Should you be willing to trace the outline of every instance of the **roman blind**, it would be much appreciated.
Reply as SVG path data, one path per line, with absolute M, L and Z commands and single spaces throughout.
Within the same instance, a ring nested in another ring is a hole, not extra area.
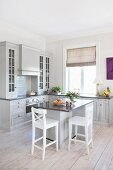
M 68 67 L 83 66 L 95 65 L 96 63 L 96 46 L 92 46 L 90 47 L 77 48 L 71 49 L 67 49 L 67 57 L 66 66 Z

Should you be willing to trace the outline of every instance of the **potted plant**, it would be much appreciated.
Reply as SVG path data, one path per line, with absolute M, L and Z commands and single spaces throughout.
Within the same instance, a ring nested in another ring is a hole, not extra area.
M 60 86 L 56 86 L 52 88 L 52 93 L 57 93 L 57 94 L 61 93 L 61 89 L 62 90 Z
M 70 92 L 70 91 L 66 93 L 66 96 L 71 100 L 69 101 L 74 102 L 76 98 L 79 98 L 79 94 L 75 92 Z

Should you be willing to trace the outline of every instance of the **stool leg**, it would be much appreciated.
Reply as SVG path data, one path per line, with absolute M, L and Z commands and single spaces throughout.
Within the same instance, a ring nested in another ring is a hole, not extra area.
M 68 150 L 70 151 L 71 138 L 72 129 L 72 125 L 69 121 L 69 137 Z
M 58 151 L 58 126 L 57 124 L 55 128 L 56 134 L 56 151 Z
M 32 147 L 31 152 L 32 156 L 34 153 L 34 149 L 35 137 L 35 127 L 32 127 Z
M 77 134 L 78 126 L 76 124 L 75 126 L 75 133 L 76 137 L 75 135 L 75 141 L 74 141 L 76 144 Z
M 46 159 L 45 158 L 45 154 L 46 142 L 46 129 L 44 129 L 43 132 L 43 145 L 42 156 L 42 160 Z
M 93 149 L 93 125 L 91 123 L 91 146 Z
M 85 128 L 85 132 L 86 144 L 87 152 L 89 156 L 89 152 L 88 139 L 88 125 L 86 125 Z

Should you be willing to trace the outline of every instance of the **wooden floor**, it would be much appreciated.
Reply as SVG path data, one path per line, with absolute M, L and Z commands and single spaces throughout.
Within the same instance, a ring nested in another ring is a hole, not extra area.
M 31 126 L 28 126 L 13 132 L 4 132 L 0 131 L 0 170 L 93 170 L 91 169 L 98 170 L 113 170 L 113 127 L 109 127 L 95 126 L 94 131 L 94 148 L 90 150 L 90 154 L 89 158 L 86 154 L 86 150 L 84 144 L 80 143 L 74 144 L 72 144 L 70 153 L 67 150 L 67 145 L 62 149 L 57 152 L 55 150 L 53 147 L 48 147 L 46 151 L 46 156 L 45 161 L 41 161 L 41 151 L 36 149 L 34 155 L 32 156 L 30 152 L 31 146 Z

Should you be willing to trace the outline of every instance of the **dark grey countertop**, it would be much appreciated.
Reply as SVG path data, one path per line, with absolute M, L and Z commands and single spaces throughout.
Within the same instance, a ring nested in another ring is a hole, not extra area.
M 95 98 L 100 99 L 109 99 L 113 98 L 113 96 L 106 97 L 101 95 L 97 96 L 94 94 L 80 94 L 80 96 L 78 97 L 83 98 L 91 98 L 92 99 L 94 98 L 97 99 Z M 65 97 L 67 95 L 63 93 L 61 94 L 47 94 L 49 95 L 60 96 Z
M 33 105 L 33 107 L 38 108 L 46 109 L 50 110 L 54 110 L 59 111 L 68 112 L 80 107 L 88 104 L 94 101 L 92 100 L 78 99 L 77 99 L 75 103 L 70 107 L 66 107 L 66 105 L 59 105 L 61 106 L 52 105 L 54 104 L 48 101 L 49 102 L 45 102 Z
M 33 95 L 29 96 L 27 95 L 19 96 L 16 98 L 9 98 L 11 99 L 4 98 L 0 98 L 0 100 L 6 100 L 10 101 L 14 100 L 25 99 L 34 97 L 43 96 L 47 94 L 41 94 L 39 95 Z
M 101 99 L 112 99 L 113 97 L 113 96 L 106 97 L 101 95 L 98 96 L 94 95 L 90 95 L 86 94 L 88 95 L 83 94 L 83 96 L 81 93 L 80 98 L 90 98 L 94 99 L 92 98 Z
M 23 99 L 34 97 L 42 96 L 46 95 L 53 96 L 66 97 L 66 94 L 62 93 L 63 94 L 41 94 L 29 96 L 25 95 L 23 96 L 19 96 L 16 98 L 8 99 L 4 98 L 0 98 L 0 100 L 6 100 L 10 101 L 14 100 Z M 93 94 L 80 94 L 79 98 L 83 98 L 84 99 L 85 98 L 94 100 L 92 99 L 112 99 L 113 97 L 113 96 L 105 97 L 101 95 L 99 96 L 97 96 Z

